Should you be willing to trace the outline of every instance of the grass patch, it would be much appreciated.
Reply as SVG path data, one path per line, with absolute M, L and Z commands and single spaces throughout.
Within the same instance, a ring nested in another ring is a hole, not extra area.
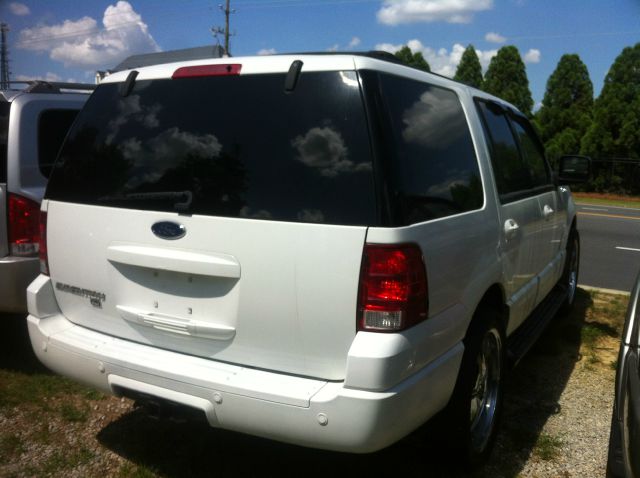
M 581 341 L 586 347 L 593 348 L 597 344 L 598 340 L 606 335 L 606 334 L 601 328 L 597 327 L 592 324 L 586 324 L 581 330 Z
M 21 454 L 24 450 L 24 445 L 22 439 L 18 435 L 14 434 L 9 434 L 4 436 L 0 436 L 0 461 L 5 463 L 9 462 L 10 457 Z
M 609 195 L 600 195 L 588 193 L 579 193 L 573 192 L 572 194 L 576 203 L 579 204 L 598 205 L 634 208 L 640 208 L 640 198 L 636 197 L 632 197 Z
M 66 421 L 71 422 L 85 422 L 88 417 L 88 411 L 85 409 L 81 409 L 71 404 L 65 403 L 60 407 L 60 414 L 62 418 Z
M 545 461 L 551 461 L 559 457 L 563 443 L 561 439 L 552 435 L 542 433 L 538 438 L 533 452 L 540 458 Z
M 144 466 L 136 465 L 128 462 L 122 465 L 115 476 L 118 478 L 154 478 L 158 476 L 153 470 Z
M 49 408 L 44 399 L 57 395 L 71 393 L 73 394 L 86 392 L 87 388 L 68 379 L 55 375 L 41 374 L 29 375 L 0 369 L 0 409 L 15 406 L 26 404 L 35 404 L 45 409 Z
M 593 352 L 589 354 L 588 359 L 588 363 L 593 365 L 594 364 L 600 363 L 600 361 L 599 357 Z
M 90 461 L 94 458 L 94 453 L 85 447 L 82 447 L 78 450 L 68 454 L 61 451 L 56 451 L 37 469 L 36 476 L 55 475 L 57 476 L 61 474 L 60 471 L 73 469 Z
M 94 388 L 88 388 L 85 393 L 84 396 L 86 399 L 94 401 L 98 401 L 103 400 L 107 398 L 107 397 L 108 396 Z

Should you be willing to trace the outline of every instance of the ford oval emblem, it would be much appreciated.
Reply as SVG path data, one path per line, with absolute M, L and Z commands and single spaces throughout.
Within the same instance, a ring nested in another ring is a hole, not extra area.
M 185 236 L 186 232 L 186 228 L 182 225 L 174 222 L 166 221 L 154 223 L 151 227 L 152 232 L 158 237 L 162 239 L 170 240 L 174 240 L 179 239 Z

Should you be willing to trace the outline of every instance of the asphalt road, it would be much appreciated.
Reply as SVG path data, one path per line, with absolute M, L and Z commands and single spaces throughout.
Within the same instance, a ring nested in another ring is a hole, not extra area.
M 640 270 L 640 209 L 580 204 L 578 208 L 578 228 L 581 240 L 581 256 L 580 261 L 579 284 L 584 285 L 626 291 L 630 291 L 637 275 Z

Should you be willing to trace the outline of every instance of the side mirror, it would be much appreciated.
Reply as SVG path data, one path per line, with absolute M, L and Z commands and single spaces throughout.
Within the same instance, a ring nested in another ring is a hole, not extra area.
M 560 184 L 582 183 L 587 182 L 591 176 L 591 159 L 586 156 L 581 156 L 574 155 L 570 156 L 563 156 L 560 158 L 559 165 L 558 180 Z

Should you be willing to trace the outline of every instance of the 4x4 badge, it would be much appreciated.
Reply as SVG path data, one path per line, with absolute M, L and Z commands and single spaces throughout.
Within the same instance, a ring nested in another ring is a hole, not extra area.
M 185 236 L 186 232 L 186 228 L 181 224 L 169 221 L 164 221 L 155 223 L 151 227 L 152 231 L 157 237 L 168 240 L 174 240 L 179 239 Z

